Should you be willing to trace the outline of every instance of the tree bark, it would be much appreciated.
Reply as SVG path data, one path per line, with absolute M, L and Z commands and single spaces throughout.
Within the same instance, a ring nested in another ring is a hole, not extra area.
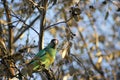
M 8 4 L 6 0 L 3 0 L 3 4 L 5 9 L 7 22 L 8 24 L 8 36 L 9 34 L 8 39 L 9 39 L 8 42 L 8 48 L 9 50 L 7 55 L 12 55 L 13 53 L 13 38 L 14 40 L 13 32 L 14 34 L 11 21 L 11 17 L 10 14 L 11 14 L 9 10 Z M 14 66 L 12 62 L 8 62 L 9 67 L 10 77 L 11 77 L 15 75 L 15 71 L 13 67 Z
M 43 0 L 42 2 L 42 6 L 43 8 L 41 12 L 40 23 L 40 28 L 39 32 L 40 30 L 39 41 L 39 50 L 43 49 L 44 44 L 43 46 L 44 40 L 44 26 L 45 28 L 44 24 L 45 20 L 46 9 L 48 0 Z

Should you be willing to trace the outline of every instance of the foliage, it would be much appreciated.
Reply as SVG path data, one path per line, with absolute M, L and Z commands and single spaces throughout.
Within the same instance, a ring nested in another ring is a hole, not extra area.
M 119 61 L 120 53 L 120 41 L 119 43 L 120 37 L 120 11 L 120 2 L 116 0 L 23 0 L 19 1 L 15 0 L 1 0 L 0 3 L 0 66 L 0 79 L 6 79 L 15 77 L 21 79 L 26 79 L 30 78 L 37 79 L 39 78 L 35 75 L 39 75 L 42 79 L 46 79 L 65 80 L 69 79 L 74 80 L 87 80 L 91 79 L 95 80 L 102 79 L 112 79 L 116 80 L 119 79 L 120 67 L 120 59 Z M 26 75 L 30 73 L 29 72 L 29 68 L 27 73 L 23 74 L 22 69 L 26 69 L 26 64 L 31 60 L 38 51 L 43 48 L 44 44 L 46 45 L 53 38 L 59 39 L 59 43 L 58 50 L 54 63 L 49 70 L 43 68 L 43 70 L 35 72 L 36 74 L 32 76 Z

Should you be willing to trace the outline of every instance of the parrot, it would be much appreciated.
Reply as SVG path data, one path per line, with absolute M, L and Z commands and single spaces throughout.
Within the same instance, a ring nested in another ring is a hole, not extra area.
M 50 43 L 43 49 L 38 52 L 34 57 L 32 61 L 28 64 L 29 66 L 29 64 L 33 66 L 30 67 L 32 67 L 34 71 L 40 69 L 41 65 L 44 65 L 47 70 L 53 62 L 54 62 L 57 51 L 58 40 L 56 39 L 52 39 Z

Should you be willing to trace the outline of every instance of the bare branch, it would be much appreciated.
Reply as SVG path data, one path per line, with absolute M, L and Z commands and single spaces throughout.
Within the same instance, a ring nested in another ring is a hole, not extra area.
M 27 27 L 22 31 L 21 32 L 18 36 L 15 37 L 14 42 L 15 43 L 24 32 L 30 28 L 32 28 L 38 35 L 39 33 L 33 28 L 32 27 L 33 25 L 36 21 L 37 20 L 39 19 L 40 15 L 39 15 L 28 25 L 21 19 L 18 17 L 17 18 L 24 23 Z
M 43 2 L 42 0 L 42 7 L 45 9 L 42 9 L 41 13 L 40 24 L 40 28 L 39 32 L 40 30 L 39 41 L 39 50 L 43 49 L 44 44 L 43 46 L 44 41 L 43 43 L 44 39 L 44 27 L 45 17 L 47 4 L 48 0 L 44 0 Z
M 73 54 L 70 55 L 73 56 L 76 61 L 77 59 L 78 64 L 82 66 L 84 68 L 86 76 L 86 79 L 89 79 L 89 74 L 86 67 L 83 65 L 82 61 L 78 58 L 76 58 L 78 57 Z
M 86 47 L 86 50 L 87 50 L 90 61 L 95 70 L 104 78 L 104 73 L 101 69 L 100 71 L 93 62 L 91 55 L 91 53 Z M 79 34 L 82 39 L 83 42 L 85 46 L 87 46 L 87 43 L 86 43 L 84 38 L 81 32 L 79 30 Z
M 67 20 L 55 23 L 55 24 L 50 25 L 44 28 L 46 29 L 43 30 L 46 30 L 52 27 L 53 26 L 63 23 L 65 23 L 69 22 L 72 18 L 73 17 L 70 18 Z
M 13 41 L 14 39 L 13 32 L 14 34 L 13 29 L 11 26 L 12 26 L 10 12 L 8 8 L 8 5 L 6 0 L 3 0 L 3 5 L 5 9 L 6 15 L 7 23 L 11 23 L 11 24 L 8 24 L 8 28 L 9 36 L 9 40 L 8 45 L 10 54 L 9 52 L 8 55 L 12 55 L 13 53 Z M 10 74 L 11 72 L 11 77 L 15 75 L 15 73 L 14 68 L 12 68 L 10 67 L 9 70 Z M 10 62 L 6 63 L 10 65 L 8 66 L 14 66 L 12 63 L 13 62 Z

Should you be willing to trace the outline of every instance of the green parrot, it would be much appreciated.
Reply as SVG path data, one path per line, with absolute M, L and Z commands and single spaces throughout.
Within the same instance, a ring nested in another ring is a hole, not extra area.
M 56 49 L 58 42 L 58 40 L 56 39 L 52 39 L 50 43 L 43 49 L 38 52 L 33 59 L 33 60 L 27 65 L 32 64 L 31 68 L 32 66 L 33 70 L 37 70 L 40 69 L 41 65 L 42 64 L 46 66 L 44 67 L 48 69 L 53 62 L 54 62 L 57 50 Z

